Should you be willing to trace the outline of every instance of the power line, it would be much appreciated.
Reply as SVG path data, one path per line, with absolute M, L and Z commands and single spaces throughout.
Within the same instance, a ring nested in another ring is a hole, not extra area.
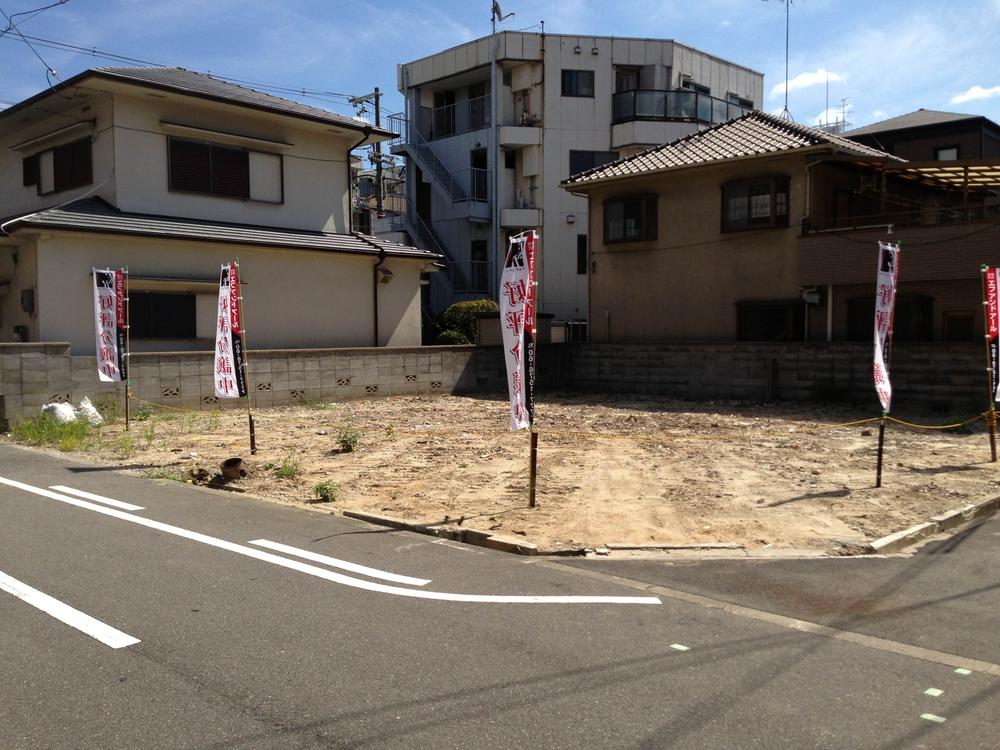
M 49 78 L 50 73 L 58 79 L 58 74 L 42 57 L 13 22 L 12 17 L 7 15 L 5 11 L 0 7 L 0 12 L 8 22 L 8 27 L 6 31 L 14 30 L 20 38 L 23 40 L 39 60 L 45 67 L 45 73 L 47 81 L 51 88 L 51 81 Z
M 70 0 L 57 0 L 57 2 L 31 10 L 14 13 L 7 17 L 8 21 L 8 26 L 0 32 L 0 38 L 12 30 L 16 30 L 16 26 L 31 20 L 38 15 L 47 10 L 67 3 Z M 19 22 L 14 24 L 13 19 L 21 16 L 28 16 Z
M 355 96 L 338 92 L 307 89 L 308 88 L 256 81 L 204 71 L 188 69 L 192 72 L 204 74 L 216 79 L 240 85 L 249 86 L 268 93 L 291 95 L 319 100 L 328 103 L 342 105 L 350 105 Z M 94 57 L 114 62 L 149 67 L 172 67 L 162 63 L 112 52 L 42 37 L 18 33 L 30 48 L 32 41 L 39 47 Z

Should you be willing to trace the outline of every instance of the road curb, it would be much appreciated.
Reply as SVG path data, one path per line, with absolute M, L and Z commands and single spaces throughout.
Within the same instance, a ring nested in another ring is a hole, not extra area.
M 938 534 L 955 528 L 973 520 L 993 514 L 1000 509 L 1000 496 L 990 500 L 965 506 L 933 516 L 927 521 L 883 537 L 868 544 L 869 553 L 888 554 L 898 552 Z
M 449 524 L 420 524 L 392 516 L 362 511 L 344 510 L 341 515 L 374 524 L 448 539 L 459 542 L 501 551 L 525 555 L 551 554 L 545 551 L 541 551 L 537 545 L 518 538 L 514 538 L 471 529 L 465 529 Z

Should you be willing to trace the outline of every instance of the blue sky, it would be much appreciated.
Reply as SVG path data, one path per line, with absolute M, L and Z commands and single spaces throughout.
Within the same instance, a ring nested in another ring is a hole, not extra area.
M 388 93 L 383 105 L 388 112 L 402 107 L 396 88 L 396 62 L 408 61 L 489 33 L 490 0 L 447 2 L 440 0 L 283 0 L 277 3 L 248 0 L 70 0 L 22 22 L 18 30 L 28 35 L 170 65 L 311 91 L 363 94 L 378 86 Z M 830 81 L 830 103 L 839 115 L 842 98 L 847 97 L 847 117 L 856 127 L 922 107 L 984 115 L 1000 123 L 1000 0 L 792 0 L 789 107 L 795 120 L 811 125 L 824 116 L 827 73 Z M 779 0 L 503 0 L 504 11 L 517 14 L 500 28 L 517 30 L 544 20 L 547 33 L 671 38 L 765 73 L 765 110 L 780 112 L 783 102 L 784 56 L 784 7 Z M 47 87 L 44 63 L 11 31 L 0 40 L 0 108 Z M 39 45 L 36 50 L 63 80 L 84 69 L 115 63 Z M 0 8 L 8 15 L 38 8 L 56 0 L 0 0 Z M 351 108 L 339 97 L 302 100 L 348 114 Z

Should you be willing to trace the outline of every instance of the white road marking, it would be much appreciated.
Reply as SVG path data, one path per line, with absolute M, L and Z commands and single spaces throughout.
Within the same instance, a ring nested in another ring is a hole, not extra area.
M 118 649 L 139 643 L 140 640 L 114 628 L 0 571 L 0 589 L 9 593 L 36 608 L 114 649 Z
M 924 691 L 924 694 L 934 697 L 939 697 L 943 694 L 943 690 L 935 688 L 929 688 Z
M 972 674 L 971 670 L 964 668 L 956 668 L 954 671 L 955 673 L 963 676 L 967 676 Z
M 930 713 L 921 714 L 920 718 L 937 723 L 943 723 L 947 720 L 944 718 Z
M 670 648 L 679 651 L 686 651 L 690 650 L 689 647 L 683 645 L 678 643 L 670 644 Z
M 370 577 L 413 586 L 423 586 L 431 582 L 429 579 L 421 579 L 392 573 L 338 559 L 310 551 L 301 549 L 264 539 L 257 539 L 248 543 L 330 566 L 339 568 Z
M 146 509 L 140 506 L 124 502 L 65 486 L 59 485 L 49 487 L 60 492 L 76 496 L 128 511 L 140 511 Z
M 661 604 L 659 597 L 637 596 L 582 596 L 544 595 L 510 596 L 449 593 L 407 589 L 357 579 L 294 560 L 178 527 L 64 495 L 6 478 L 0 476 L 0 483 L 8 486 L 142 526 L 294 570 L 350 587 L 404 597 L 460 602 L 526 604 L 533 603 L 556 604 Z

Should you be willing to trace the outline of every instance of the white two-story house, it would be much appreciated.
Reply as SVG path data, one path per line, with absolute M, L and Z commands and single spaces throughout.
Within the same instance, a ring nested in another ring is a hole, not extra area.
M 178 68 L 113 68 L 89 70 L 0 112 L 0 341 L 70 341 L 74 355 L 94 353 L 92 267 L 127 267 L 130 275 L 131 337 L 134 351 L 212 349 L 220 264 L 240 259 L 248 345 L 253 348 L 317 348 L 355 346 L 410 346 L 421 344 L 420 276 L 433 270 L 438 255 L 361 234 L 351 230 L 350 150 L 391 137 L 391 133 L 353 119 Z

